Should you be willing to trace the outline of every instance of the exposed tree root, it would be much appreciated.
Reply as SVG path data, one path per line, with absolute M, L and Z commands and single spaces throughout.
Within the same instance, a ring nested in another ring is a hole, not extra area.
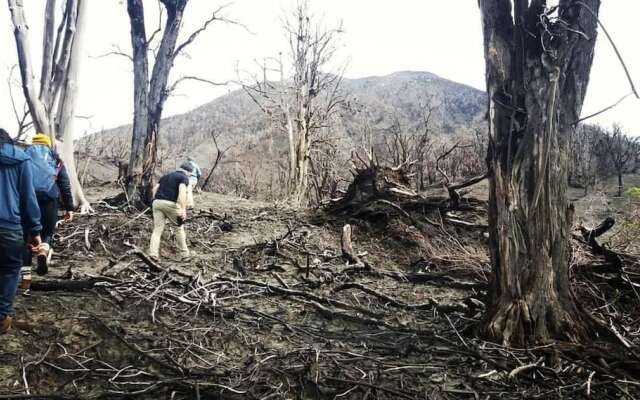
M 455 279 L 445 273 L 415 273 L 405 274 L 394 272 L 385 272 L 384 275 L 399 281 L 406 281 L 414 283 L 426 283 L 460 289 L 475 290 L 485 290 L 489 287 L 486 283 L 480 282 L 468 282 Z
M 611 340 L 615 339 L 614 335 L 582 309 L 577 309 L 570 311 L 559 308 L 563 305 L 558 302 L 548 302 L 543 309 L 532 309 L 526 301 L 522 299 L 508 304 L 502 304 L 497 308 L 497 312 L 489 311 L 490 318 L 486 324 L 486 328 L 489 338 L 505 345 L 518 345 L 524 347 L 536 344 L 545 344 L 558 340 L 562 340 L 573 343 L 584 343 L 596 340 Z

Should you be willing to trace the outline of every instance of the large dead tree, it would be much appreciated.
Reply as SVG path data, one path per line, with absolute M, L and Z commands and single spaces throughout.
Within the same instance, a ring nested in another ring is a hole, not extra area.
M 411 169 L 414 176 L 416 191 L 424 190 L 428 184 L 432 184 L 435 176 L 435 164 L 434 149 L 435 141 L 433 137 L 433 124 L 432 117 L 437 107 L 431 100 L 419 105 L 421 114 L 422 121 L 421 125 L 413 129 L 409 129 L 402 124 L 398 117 L 394 117 L 391 125 L 384 134 L 383 144 L 384 144 L 382 153 L 386 155 L 387 162 L 392 165 L 398 166 L 406 164 L 411 166 Z
M 623 178 L 623 174 L 633 170 L 635 158 L 638 151 L 637 145 L 639 144 L 638 138 L 633 138 L 624 134 L 622 127 L 618 124 L 614 124 L 611 130 L 604 131 L 598 143 L 598 150 L 602 157 L 606 158 L 609 162 L 611 167 L 617 176 L 618 186 L 617 193 L 618 197 L 622 196 L 624 187 Z
M 190 79 L 212 83 L 202 79 L 191 77 L 182 77 L 173 84 L 168 86 L 170 72 L 176 58 L 203 32 L 216 20 L 231 22 L 219 16 L 225 5 L 216 9 L 200 28 L 196 30 L 182 42 L 178 43 L 184 12 L 189 0 L 159 0 L 164 10 L 164 24 L 148 36 L 145 27 L 145 13 L 142 0 L 127 0 L 127 9 L 130 22 L 133 53 L 132 57 L 134 73 L 134 116 L 130 158 L 126 181 L 126 189 L 129 200 L 135 203 L 150 203 L 154 177 L 157 161 L 157 142 L 164 104 L 171 92 L 179 82 Z M 151 73 L 149 74 L 149 54 L 152 49 L 155 56 Z M 161 33 L 157 48 L 153 48 L 155 37 Z
M 596 125 L 590 125 L 580 124 L 576 129 L 571 132 L 569 148 L 570 160 L 568 182 L 570 186 L 579 187 L 583 188 L 585 197 L 587 195 L 589 187 L 595 186 L 598 172 L 598 150 L 600 139 L 604 133 L 602 129 Z
M 81 212 L 88 212 L 92 210 L 85 197 L 77 175 L 74 157 L 73 126 L 77 87 L 77 79 L 84 26 L 86 17 L 86 0 L 64 0 L 61 21 L 56 25 L 57 0 L 47 0 L 44 21 L 42 62 L 39 85 L 36 81 L 30 50 L 29 31 L 24 12 L 24 0 L 8 0 L 8 6 L 14 28 L 14 34 L 24 97 L 35 129 L 51 136 L 53 142 L 61 143 L 60 154 L 69 173 L 75 202 L 80 206 Z
M 589 79 L 597 33 L 597 18 L 601 0 L 561 0 L 556 7 L 548 8 L 544 0 L 480 0 L 486 64 L 486 82 L 488 94 L 490 194 L 489 204 L 490 250 L 494 273 L 492 299 L 486 322 L 487 333 L 494 340 L 511 345 L 523 345 L 557 339 L 581 342 L 592 340 L 596 332 L 594 320 L 576 303 L 569 284 L 570 231 L 573 209 L 567 200 L 567 151 L 569 132 L 579 118 Z
M 314 139 L 322 129 L 326 128 L 344 100 L 340 92 L 342 74 L 330 74 L 325 70 L 332 59 L 336 49 L 336 35 L 341 32 L 341 28 L 323 29 L 310 12 L 308 1 L 299 1 L 291 19 L 285 23 L 285 30 L 289 40 L 289 48 L 290 66 L 292 75 L 290 79 L 285 79 L 285 66 L 282 59 L 272 60 L 276 65 L 261 65 L 263 74 L 250 86 L 244 86 L 245 90 L 258 106 L 273 120 L 277 127 L 287 135 L 289 147 L 288 182 L 288 190 L 295 205 L 301 205 L 307 196 L 309 185 L 309 165 Z M 268 71 L 275 71 L 279 73 L 279 82 L 268 81 Z

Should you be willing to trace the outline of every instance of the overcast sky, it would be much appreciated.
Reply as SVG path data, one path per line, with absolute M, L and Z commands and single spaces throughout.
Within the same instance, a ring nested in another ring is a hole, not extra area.
M 426 71 L 484 90 L 484 66 L 480 18 L 476 0 L 314 0 L 311 4 L 317 15 L 322 15 L 327 24 L 343 22 L 342 44 L 338 56 L 341 62 L 347 62 L 346 77 L 353 78 L 386 74 L 405 70 Z M 129 27 L 125 0 L 85 0 L 89 2 L 85 45 L 79 81 L 78 114 L 91 119 L 76 122 L 76 135 L 129 123 L 132 117 L 132 68 L 129 60 L 119 56 L 98 57 L 113 50 L 114 44 L 130 54 Z M 295 4 L 295 0 L 237 0 L 225 10 L 225 16 L 245 24 L 251 33 L 239 27 L 220 23 L 214 24 L 188 49 L 188 57 L 179 58 L 172 73 L 172 81 L 184 75 L 192 75 L 216 81 L 236 80 L 236 66 L 248 71 L 255 66 L 253 60 L 276 55 L 287 48 L 282 29 L 282 15 Z M 601 19 L 614 38 L 636 83 L 640 88 L 640 53 L 638 49 L 640 0 L 603 0 Z M 621 67 L 604 35 L 600 34 L 586 103 L 582 115 L 589 114 L 612 104 L 631 90 Z M 187 111 L 211 100 L 235 88 L 187 82 L 179 88 L 178 95 L 169 99 L 165 107 L 165 116 Z M 11 24 L 6 2 L 2 1 L 0 6 L 0 85 L 5 88 L 9 70 L 16 60 Z M 640 135 L 640 100 L 629 98 L 615 109 L 594 120 L 607 125 L 618 120 L 631 133 Z M 40 58 L 43 0 L 24 0 L 29 24 L 35 70 L 40 71 L 36 61 Z M 212 10 L 225 3 L 215 0 L 191 0 L 187 6 L 182 37 L 186 36 L 206 19 Z M 13 130 L 16 126 L 8 95 L 0 96 L 0 126 Z M 149 33 L 157 23 L 156 0 L 144 0 L 150 16 L 147 21 Z

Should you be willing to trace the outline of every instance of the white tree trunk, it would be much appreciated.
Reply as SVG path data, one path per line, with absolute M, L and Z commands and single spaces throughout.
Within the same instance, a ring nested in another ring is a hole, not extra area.
M 74 156 L 74 139 L 73 134 L 75 118 L 75 113 L 77 89 L 77 80 L 79 73 L 79 66 L 80 62 L 87 16 L 86 11 L 88 0 L 78 0 L 78 12 L 76 30 L 71 51 L 71 56 L 66 77 L 64 96 L 61 101 L 60 111 L 59 116 L 58 134 L 62 139 L 62 147 L 60 153 L 68 172 L 75 204 L 79 206 L 81 213 L 88 213 L 93 211 L 88 201 L 85 196 L 77 174 Z
M 45 31 L 43 37 L 43 60 L 42 73 L 50 76 L 41 76 L 41 89 L 37 90 L 30 53 L 27 22 L 24 15 L 23 0 L 7 0 L 14 28 L 14 33 L 24 95 L 36 130 L 48 134 L 54 143 L 56 138 L 63 140 L 60 155 L 68 170 L 75 202 L 79 204 L 82 213 L 93 211 L 85 197 L 78 179 L 74 159 L 73 126 L 77 87 L 76 83 L 82 42 L 82 30 L 87 1 L 75 0 L 68 1 L 66 5 L 70 8 L 65 23 L 66 28 L 62 37 L 60 32 L 56 40 L 52 37 L 55 8 L 55 1 L 47 1 L 45 21 Z
M 33 121 L 36 128 L 48 133 L 52 131 L 52 127 L 43 103 L 38 100 L 38 93 L 35 86 L 35 78 L 32 66 L 30 48 L 28 37 L 28 26 L 24 15 L 23 0 L 8 0 L 8 6 L 14 27 L 14 35 L 23 90 L 24 95 Z

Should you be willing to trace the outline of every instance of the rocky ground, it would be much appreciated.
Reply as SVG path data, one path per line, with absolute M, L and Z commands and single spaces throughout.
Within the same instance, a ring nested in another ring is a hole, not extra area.
M 47 277 L 34 277 L 33 289 L 18 296 L 16 330 L 0 338 L 0 399 L 170 398 L 174 399 L 401 399 L 637 398 L 640 391 L 628 365 L 607 363 L 604 357 L 576 347 L 559 355 L 553 346 L 530 349 L 509 349 L 481 340 L 475 330 L 483 316 L 489 271 L 481 208 L 448 217 L 478 225 L 474 227 L 446 223 L 436 215 L 424 215 L 426 222 L 418 227 L 394 209 L 366 218 L 329 214 L 320 210 L 300 211 L 286 207 L 211 194 L 201 194 L 187 224 L 189 245 L 197 254 L 188 262 L 178 261 L 168 228 L 160 262 L 149 260 L 144 253 L 152 225 L 149 213 L 115 208 L 102 201 L 116 190 L 106 186 L 92 189 L 96 213 L 60 227 L 54 266 Z M 603 298 L 589 298 L 588 306 L 606 320 L 617 313 L 624 326 L 633 328 L 621 333 L 631 344 L 639 341 L 637 323 L 621 307 L 640 303 L 631 290 L 594 291 L 602 283 L 593 277 L 575 284 L 582 295 L 602 294 Z M 352 227 L 353 258 L 343 254 L 341 240 L 346 224 Z

